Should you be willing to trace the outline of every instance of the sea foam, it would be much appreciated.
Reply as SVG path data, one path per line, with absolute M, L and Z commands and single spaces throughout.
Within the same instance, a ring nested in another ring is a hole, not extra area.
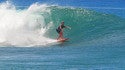
M 50 43 L 55 42 L 55 40 L 53 39 L 48 38 L 44 36 L 44 35 L 49 28 L 53 25 L 52 22 L 49 22 L 48 25 L 44 25 L 46 24 L 43 16 L 37 13 L 51 12 L 48 10 L 50 9 L 46 9 L 47 5 L 41 5 L 37 3 L 33 4 L 29 7 L 25 9 L 21 10 L 20 9 L 16 9 L 15 6 L 7 1 L 6 3 L 1 3 L 0 6 L 0 17 L 1 15 L 0 20 L 0 43 L 1 47 L 2 45 L 6 45 L 23 46 L 27 46 L 42 45 L 46 45 Z

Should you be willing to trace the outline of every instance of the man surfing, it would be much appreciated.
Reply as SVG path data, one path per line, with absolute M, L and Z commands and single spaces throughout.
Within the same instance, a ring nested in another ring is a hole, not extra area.
M 59 27 L 58 25 L 58 28 L 56 30 L 59 35 L 57 39 L 57 40 L 61 40 L 65 39 L 63 36 L 63 28 L 67 28 L 72 29 L 68 26 L 66 26 L 65 27 L 64 22 L 63 20 L 60 25 Z

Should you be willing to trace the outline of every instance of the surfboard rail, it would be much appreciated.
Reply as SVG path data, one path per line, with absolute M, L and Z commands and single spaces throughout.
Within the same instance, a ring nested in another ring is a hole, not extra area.
M 64 42 L 68 40 L 69 40 L 69 38 L 65 38 L 63 39 L 59 39 L 56 41 L 60 42 Z

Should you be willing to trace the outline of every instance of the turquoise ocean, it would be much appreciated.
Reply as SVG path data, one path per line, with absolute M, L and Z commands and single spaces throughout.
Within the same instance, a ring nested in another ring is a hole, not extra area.
M 92 5 L 89 6 L 89 1 L 91 5 L 91 0 L 87 1 L 84 5 L 80 5 L 83 1 L 82 0 L 78 0 L 79 4 L 78 4 L 70 3 L 71 5 L 66 4 L 62 1 L 63 2 L 58 4 L 57 5 L 58 1 L 54 5 L 52 0 L 49 0 L 53 3 L 51 4 L 46 4 L 47 1 L 42 1 L 46 3 L 42 3 L 38 2 L 30 1 L 33 2 L 32 4 L 26 3 L 30 5 L 28 6 L 17 6 L 17 3 L 13 1 L 14 2 L 6 1 L 2 1 L 0 4 L 0 59 L 0 70 L 125 70 L 125 54 L 124 56 L 125 50 L 125 8 L 121 6 L 123 5 L 117 4 L 122 7 L 120 7 L 108 6 L 108 8 L 104 0 L 104 2 L 98 2 L 103 4 L 103 6 L 98 5 L 97 7 L 91 7 Z M 71 27 L 71 30 L 67 29 L 64 29 L 64 37 L 69 39 L 68 41 L 61 43 L 57 42 L 56 37 L 57 39 L 58 35 L 56 31 L 56 28 L 60 25 L 61 21 L 64 21 L 66 25 Z M 112 0 L 111 2 L 107 2 L 108 4 L 112 4 Z M 83 6 L 86 5 L 85 7 Z

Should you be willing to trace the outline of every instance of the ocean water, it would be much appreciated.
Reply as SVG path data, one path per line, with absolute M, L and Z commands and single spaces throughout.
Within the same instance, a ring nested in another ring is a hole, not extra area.
M 117 1 L 108 0 L 96 1 L 89 0 L 87 1 L 80 0 L 76 3 L 75 4 L 75 0 L 70 1 L 60 0 L 62 1 L 54 0 L 47 0 L 43 1 L 37 0 L 27 2 L 23 0 L 19 2 L 15 0 L 11 1 L 3 1 L 1 0 L 0 7 L 0 62 L 0 70 L 125 70 L 125 60 L 124 62 L 125 57 L 124 52 L 125 54 L 125 43 L 124 45 L 125 39 L 125 8 L 124 2 L 123 0 Z M 69 30 L 70 29 L 64 29 L 64 37 L 70 39 L 66 42 L 62 43 L 57 42 L 56 39 L 58 35 L 55 30 L 59 25 L 61 21 L 65 21 L 65 25 L 69 26 L 73 29 Z

